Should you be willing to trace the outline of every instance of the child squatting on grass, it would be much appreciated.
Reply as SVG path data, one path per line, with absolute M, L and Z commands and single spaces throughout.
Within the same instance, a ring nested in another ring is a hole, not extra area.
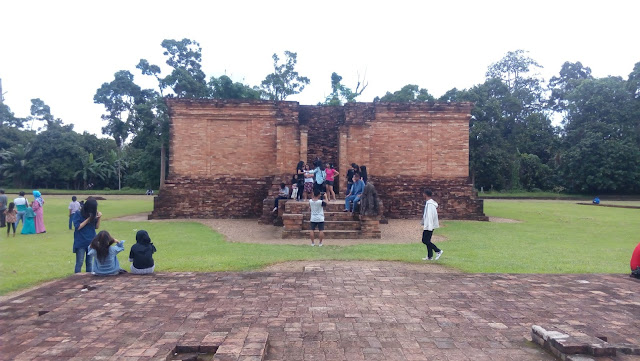
M 120 273 L 126 273 L 126 271 L 120 268 L 119 262 L 117 258 L 118 253 L 124 250 L 124 240 L 118 241 L 113 238 L 107 231 L 100 231 L 92 241 L 89 250 L 88 255 L 94 258 L 92 274 L 96 275 L 105 276 L 117 275 Z
M 321 194 L 319 189 L 314 190 L 313 198 L 309 201 L 311 212 L 310 220 L 311 226 L 311 230 L 310 234 L 311 240 L 311 246 L 315 246 L 314 233 L 317 227 L 319 231 L 319 244 L 320 248 L 323 244 L 324 234 L 324 214 L 323 207 L 327 206 L 324 201 L 319 198 Z
M 422 260 L 434 260 L 433 256 L 433 251 L 437 252 L 436 255 L 435 260 L 438 260 L 441 256 L 443 252 L 434 244 L 431 241 L 434 229 L 439 228 L 437 209 L 438 205 L 432 198 L 432 191 L 428 189 L 423 191 L 426 202 L 421 223 L 423 227 L 422 243 L 426 245 L 428 251 L 427 256 Z
M 129 257 L 129 261 L 132 262 L 130 269 L 132 274 L 151 274 L 154 272 L 155 264 L 152 255 L 157 251 L 153 244 L 147 231 L 143 230 L 139 230 L 136 235 L 136 243 L 131 248 Z

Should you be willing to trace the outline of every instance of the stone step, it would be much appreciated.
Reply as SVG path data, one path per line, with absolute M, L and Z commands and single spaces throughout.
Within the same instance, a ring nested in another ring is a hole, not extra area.
M 373 237 L 363 237 L 360 231 L 356 230 L 324 230 L 324 239 L 350 239 L 369 238 Z M 283 230 L 282 235 L 282 239 L 310 239 L 310 230 L 294 231 Z M 317 237 L 317 230 L 316 232 L 316 239 Z
M 309 212 L 310 207 L 308 201 L 304 201 L 298 202 L 290 200 L 286 202 L 285 211 L 287 213 L 300 213 Z M 325 212 L 339 212 L 343 211 L 345 207 L 344 200 L 338 200 L 336 201 L 332 201 L 328 202 L 325 208 Z
M 326 231 L 331 230 L 360 230 L 360 221 L 329 221 L 325 220 L 324 225 Z M 310 230 L 311 226 L 310 221 L 303 221 L 303 230 Z
M 325 221 L 359 221 L 359 216 L 357 213 L 353 215 L 349 212 L 324 212 Z M 303 213 L 303 221 L 310 221 L 310 212 Z

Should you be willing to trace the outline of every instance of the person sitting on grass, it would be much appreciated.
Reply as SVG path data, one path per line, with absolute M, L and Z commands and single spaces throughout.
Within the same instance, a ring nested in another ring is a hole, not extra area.
M 139 230 L 136 235 L 136 243 L 132 246 L 130 251 L 129 260 L 132 264 L 130 268 L 132 274 L 150 274 L 154 272 L 155 264 L 152 255 L 157 251 L 151 240 L 146 230 Z
M 364 189 L 364 183 L 361 179 L 360 173 L 355 173 L 353 179 L 354 182 L 351 188 L 350 194 L 348 194 L 345 200 L 345 208 L 344 212 L 354 211 L 357 203 L 360 201 L 360 197 Z M 351 202 L 353 202 L 353 210 L 351 207 Z
M 278 196 L 276 197 L 274 207 L 272 212 L 275 213 L 278 211 L 279 205 L 279 200 L 284 199 L 286 199 L 285 200 L 289 198 L 289 188 L 284 184 L 286 183 L 280 183 L 280 187 Z
M 633 252 L 632 255 L 630 263 L 631 271 L 631 276 L 636 278 L 640 278 L 640 243 L 638 243 Z
M 93 261 L 92 274 L 95 275 L 105 276 L 116 275 L 127 272 L 120 268 L 117 256 L 118 253 L 124 250 L 124 240 L 118 241 L 113 238 L 107 231 L 100 231 L 92 241 L 87 255 L 93 257 L 94 263 Z
M 315 246 L 315 242 L 314 235 L 315 229 L 318 228 L 319 232 L 319 247 L 323 246 L 324 230 L 324 212 L 322 208 L 326 206 L 326 202 L 320 199 L 321 193 L 319 189 L 315 189 L 314 192 L 313 198 L 309 201 L 311 213 L 310 219 L 311 227 L 310 238 L 311 236 L 311 246 Z

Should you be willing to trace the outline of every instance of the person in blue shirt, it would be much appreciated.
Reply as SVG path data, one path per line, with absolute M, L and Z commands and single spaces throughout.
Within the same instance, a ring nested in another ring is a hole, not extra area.
M 364 189 L 364 183 L 361 179 L 360 173 L 355 173 L 353 177 L 354 182 L 351 188 L 350 192 L 347 196 L 345 200 L 345 208 L 344 212 L 349 212 L 349 211 L 353 212 L 357 203 L 360 201 L 360 197 Z M 353 202 L 353 209 L 349 208 L 351 207 L 351 202 Z
M 107 231 L 100 231 L 92 241 L 89 250 L 88 255 L 94 257 L 94 260 L 92 274 L 104 276 L 115 275 L 126 272 L 120 268 L 119 261 L 117 257 L 117 253 L 124 251 L 124 240 L 118 241 L 113 238 Z
M 81 272 L 82 265 L 86 258 L 86 272 L 92 272 L 93 259 L 88 254 L 90 244 L 96 235 L 96 231 L 99 227 L 102 213 L 97 210 L 98 204 L 94 198 L 89 198 L 82 206 L 79 210 L 73 213 L 71 219 L 75 229 L 74 234 L 73 252 L 76 256 L 75 268 L 74 272 L 77 273 Z
M 600 200 L 598 196 L 596 196 L 593 200 L 593 204 L 598 205 L 600 204 Z

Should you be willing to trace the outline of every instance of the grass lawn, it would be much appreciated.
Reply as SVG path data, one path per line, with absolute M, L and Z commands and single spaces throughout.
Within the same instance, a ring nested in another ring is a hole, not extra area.
M 526 191 L 507 191 L 503 192 L 493 191 L 486 191 L 484 192 L 478 192 L 478 196 L 482 198 L 499 198 L 503 197 L 522 198 L 546 198 L 561 199 L 565 198 L 570 199 L 581 199 L 590 200 L 594 197 L 587 195 L 573 194 L 559 193 L 547 191 L 532 192 Z
M 91 195 L 145 195 L 147 190 L 145 189 L 139 189 L 125 188 L 121 190 L 84 190 L 62 189 L 45 189 L 39 188 L 38 190 L 44 195 L 69 195 L 69 199 L 71 195 L 83 196 L 84 197 Z M 9 189 L 5 188 L 5 192 L 8 194 L 15 194 L 17 195 L 20 191 L 24 191 L 27 195 L 31 195 L 32 189 Z M 154 194 L 157 195 L 160 190 L 154 190 Z
M 569 201 L 489 200 L 484 202 L 486 215 L 520 220 L 524 223 L 498 223 L 455 221 L 444 221 L 437 233 L 447 236 L 449 240 L 439 244 L 445 252 L 439 263 L 468 272 L 551 273 L 628 273 L 631 252 L 640 239 L 636 234 L 640 210 L 633 209 L 581 206 Z M 109 220 L 116 217 L 152 210 L 152 197 L 113 195 L 98 204 L 104 215 L 101 229 L 107 229 L 116 239 L 126 239 L 125 250 L 119 256 L 121 267 L 128 269 L 128 250 L 135 241 L 135 234 L 139 228 L 147 230 L 158 250 L 155 256 L 158 271 L 216 271 L 253 270 L 272 263 L 294 260 L 391 260 L 420 263 L 426 249 L 419 241 L 420 231 L 416 226 L 416 242 L 409 244 L 370 245 L 310 247 L 305 245 L 269 245 L 225 242 L 222 236 L 203 225 L 193 222 L 127 222 Z M 75 260 L 72 250 L 73 236 L 67 225 L 67 208 L 70 196 L 46 196 L 45 212 L 46 234 L 5 238 L 4 229 L 0 232 L 0 294 L 72 274 Z

